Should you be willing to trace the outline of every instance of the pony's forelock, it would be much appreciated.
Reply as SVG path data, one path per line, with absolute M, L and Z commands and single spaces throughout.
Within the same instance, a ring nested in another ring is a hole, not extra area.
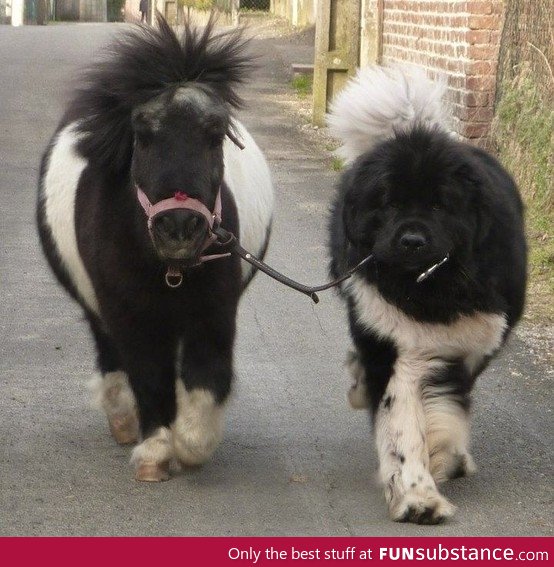
M 85 156 L 96 164 L 116 174 L 123 173 L 129 167 L 133 136 L 131 124 L 131 116 L 133 109 L 165 91 L 193 81 L 208 86 L 231 110 L 241 106 L 242 101 L 236 89 L 252 69 L 252 58 L 244 52 L 248 40 L 244 38 L 243 29 L 214 34 L 215 18 L 212 14 L 205 29 L 194 28 L 187 22 L 182 36 L 178 38 L 162 16 L 158 15 L 157 27 L 136 26 L 125 32 L 107 48 L 102 59 L 83 74 L 80 86 L 76 88 L 72 103 L 64 121 L 76 120 L 80 122 L 80 130 L 85 134 L 80 148 Z

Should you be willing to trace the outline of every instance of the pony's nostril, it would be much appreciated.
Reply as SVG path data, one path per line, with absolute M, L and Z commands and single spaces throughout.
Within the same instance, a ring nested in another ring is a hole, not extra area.
M 160 233 L 166 236 L 170 237 L 174 234 L 175 230 L 175 224 L 172 218 L 168 215 L 161 216 L 156 224 L 156 227 Z
M 414 251 L 426 246 L 428 242 L 426 237 L 422 234 L 417 232 L 406 232 L 401 236 L 400 241 L 400 245 L 404 248 L 408 250 Z
M 203 220 L 196 215 L 186 212 L 176 211 L 159 216 L 155 224 L 156 231 L 162 238 L 170 240 L 184 242 L 190 240 L 196 236 Z

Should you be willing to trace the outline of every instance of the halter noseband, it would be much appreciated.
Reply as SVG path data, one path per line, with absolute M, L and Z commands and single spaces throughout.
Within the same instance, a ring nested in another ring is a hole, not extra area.
M 199 200 L 191 197 L 184 193 L 179 191 L 175 193 L 173 197 L 152 204 L 142 189 L 137 184 L 136 189 L 138 199 L 147 216 L 147 224 L 150 237 L 153 239 L 152 227 L 154 218 L 159 214 L 166 211 L 178 209 L 188 209 L 204 217 L 208 224 L 208 229 L 205 241 L 200 251 L 203 251 L 216 242 L 218 238 L 212 230 L 220 225 L 222 218 L 222 209 L 221 188 L 219 188 L 216 198 L 213 213 Z M 169 266 L 165 277 L 166 283 L 169 287 L 179 287 L 184 279 L 181 270 L 173 266 Z M 229 253 L 200 256 L 198 264 L 224 257 L 229 256 Z

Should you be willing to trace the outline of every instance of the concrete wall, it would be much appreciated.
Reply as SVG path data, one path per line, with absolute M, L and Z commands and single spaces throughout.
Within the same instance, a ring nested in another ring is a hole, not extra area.
M 155 0 L 157 10 L 165 16 L 170 24 L 174 25 L 181 22 L 182 14 L 178 14 L 177 4 L 177 0 Z M 126 22 L 140 22 L 140 12 L 139 10 L 140 0 L 126 0 L 125 5 L 125 16 L 124 18 Z M 205 11 L 190 9 L 191 21 L 193 25 L 203 26 L 207 23 L 210 15 L 210 11 Z M 231 14 L 220 12 L 218 17 L 217 26 L 227 26 L 232 25 L 232 19 Z M 186 7 L 183 12 L 184 14 L 188 13 Z
M 64 21 L 76 21 L 103 22 L 107 21 L 107 4 L 106 0 L 56 0 L 56 19 Z
M 296 27 L 304 27 L 314 25 L 316 20 L 317 8 L 318 0 L 271 0 L 270 9 L 271 13 L 287 19 Z
M 103 22 L 107 21 L 107 4 L 106 0 L 79 0 L 79 21 L 98 22 Z

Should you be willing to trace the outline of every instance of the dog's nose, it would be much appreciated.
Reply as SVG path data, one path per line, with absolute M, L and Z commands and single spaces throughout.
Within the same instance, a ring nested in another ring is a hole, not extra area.
M 418 232 L 414 232 L 410 231 L 404 233 L 400 238 L 399 242 L 401 246 L 407 250 L 411 251 L 415 251 L 427 245 L 428 241 L 424 234 Z
M 181 242 L 185 242 L 191 240 L 198 232 L 204 222 L 202 218 L 195 214 L 184 210 L 175 210 L 169 212 L 163 213 L 155 217 L 154 222 L 154 227 L 159 236 L 164 239 Z

